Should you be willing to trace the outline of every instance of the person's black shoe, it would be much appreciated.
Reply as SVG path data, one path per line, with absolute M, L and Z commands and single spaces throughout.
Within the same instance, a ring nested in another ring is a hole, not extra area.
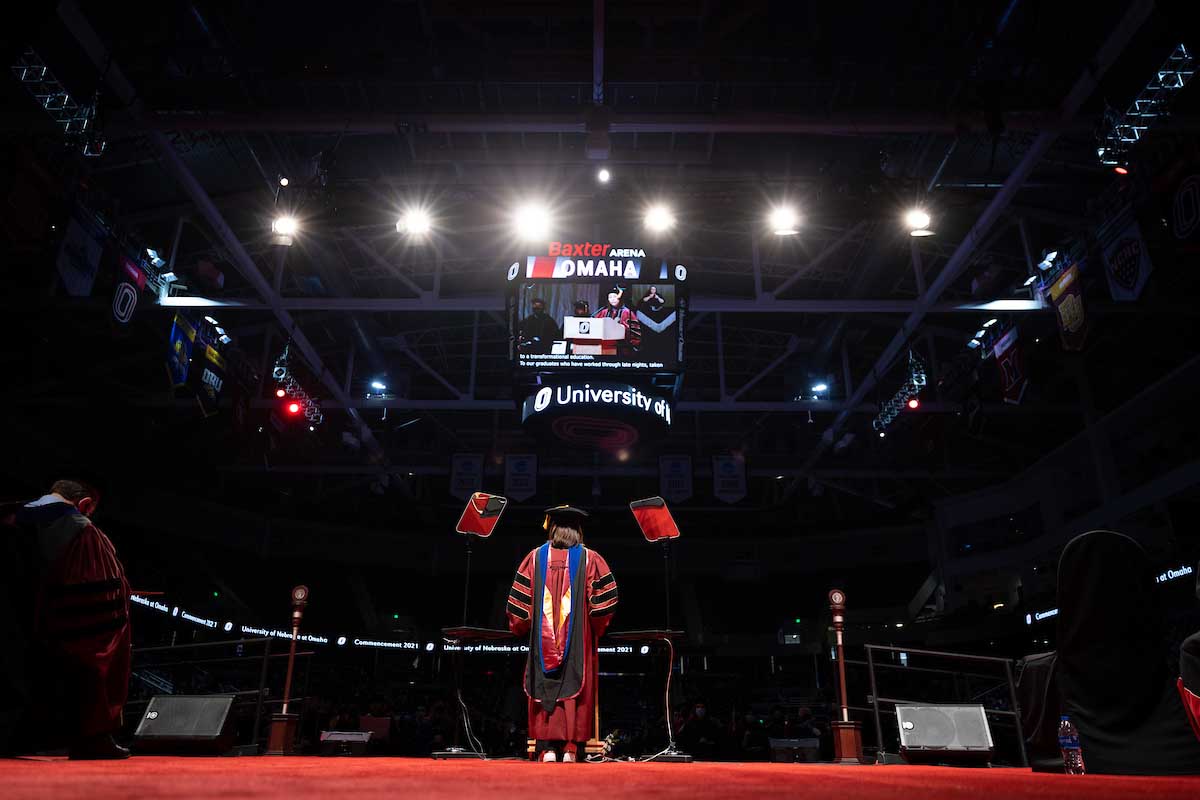
M 70 748 L 68 756 L 70 760 L 116 760 L 130 758 L 129 750 L 115 743 L 111 736 L 106 734 L 89 738 L 78 742 Z

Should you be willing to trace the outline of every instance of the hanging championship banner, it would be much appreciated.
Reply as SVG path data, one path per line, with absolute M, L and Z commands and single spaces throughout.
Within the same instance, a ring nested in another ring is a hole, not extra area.
M 505 489 L 504 493 L 507 497 L 517 501 L 527 500 L 535 495 L 537 491 L 537 456 L 530 454 L 507 455 L 505 459 Z
M 226 369 L 225 357 L 210 342 L 199 340 L 193 348 L 193 363 L 187 380 L 195 392 L 203 414 L 207 417 L 217 413 L 220 394 L 224 386 Z
M 113 296 L 112 307 L 113 320 L 120 326 L 127 325 L 131 320 L 136 310 L 140 293 L 146 285 L 146 275 L 140 268 L 124 255 L 118 255 L 118 274 Z
M 660 466 L 660 495 L 665 499 L 673 503 L 683 502 L 691 498 L 693 493 L 693 481 L 691 457 L 687 455 L 664 455 L 659 458 Z
M 90 295 L 94 284 L 103 250 L 104 233 L 92 226 L 73 217 L 69 221 L 56 260 L 56 266 L 66 292 L 72 296 L 82 297 Z
M 191 361 L 193 348 L 196 338 L 196 329 L 183 315 L 176 313 L 169 339 L 169 352 L 167 362 L 168 372 L 173 386 L 180 387 L 186 385 Z
M 456 454 L 452 456 L 449 490 L 451 495 L 465 501 L 469 499 L 473 493 L 482 489 L 484 456 L 480 454 Z
M 1200 247 L 1200 173 L 1193 173 L 1185 176 L 1175 184 L 1170 196 L 1169 218 L 1172 235 L 1179 245 L 1188 245 L 1187 250 L 1194 252 Z
M 1153 267 L 1149 253 L 1137 222 L 1132 220 L 1117 237 L 1105 247 L 1104 254 L 1106 275 L 1113 301 L 1133 301 L 1138 299 Z
M 713 491 L 716 498 L 727 503 L 735 503 L 743 499 L 747 495 L 745 467 L 744 460 L 731 455 L 713 456 Z
M 996 342 L 993 352 L 1000 372 L 1004 403 L 1019 404 L 1028 385 L 1023 356 L 1018 340 L 1018 329 L 1014 326 Z
M 1048 292 L 1050 300 L 1055 309 L 1063 349 L 1070 351 L 1082 350 L 1088 331 L 1088 327 L 1082 293 L 1081 278 L 1078 264 L 1072 264 L 1068 269 L 1064 270 L 1049 288 Z

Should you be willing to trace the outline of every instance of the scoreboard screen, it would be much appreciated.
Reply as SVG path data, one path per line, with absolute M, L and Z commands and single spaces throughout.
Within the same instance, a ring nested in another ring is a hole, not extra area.
M 533 255 L 512 263 L 508 271 L 511 354 L 518 374 L 545 371 L 679 373 L 684 362 L 684 324 L 687 307 L 687 268 L 671 259 L 648 255 L 644 249 L 601 243 L 550 242 L 545 255 Z

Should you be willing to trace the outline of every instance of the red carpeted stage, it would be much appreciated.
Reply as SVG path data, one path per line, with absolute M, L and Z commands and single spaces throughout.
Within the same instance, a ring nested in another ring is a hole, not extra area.
M 0 793 L 6 798 L 105 798 L 338 797 L 353 800 L 369 797 L 472 798 L 525 798 L 544 776 L 571 774 L 571 796 L 645 796 L 687 798 L 803 797 L 812 799 L 941 798 L 1086 798 L 1090 800 L 1137 797 L 1200 798 L 1200 778 L 1035 775 L 1022 769 L 963 769 L 938 767 L 707 763 L 685 765 L 633 763 L 554 765 L 512 761 L 489 762 L 391 758 L 249 757 L 211 758 L 138 757 L 124 762 L 70 762 L 64 759 L 25 759 L 0 761 Z

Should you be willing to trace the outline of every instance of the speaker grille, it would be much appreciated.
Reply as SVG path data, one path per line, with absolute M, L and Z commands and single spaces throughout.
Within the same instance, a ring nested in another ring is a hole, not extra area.
M 216 740 L 224 731 L 233 700 L 233 696 L 221 695 L 199 696 L 156 696 L 152 698 L 138 725 L 135 735 L 137 739 L 194 741 Z
M 982 705 L 900 706 L 895 707 L 899 726 L 901 750 L 958 750 L 962 751 L 993 750 L 993 741 Z

